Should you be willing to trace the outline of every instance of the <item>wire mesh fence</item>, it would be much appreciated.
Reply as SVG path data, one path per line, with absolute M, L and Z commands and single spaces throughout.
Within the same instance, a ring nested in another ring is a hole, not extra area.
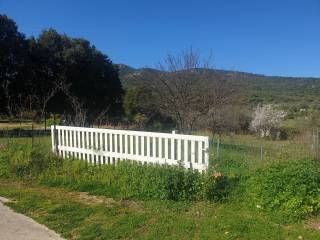
M 34 145 L 41 144 L 44 142 L 46 142 L 51 133 L 48 125 L 46 121 L 9 121 L 5 121 L 1 120 L 0 123 L 0 143 L 4 144 L 19 143 L 29 144 L 33 147 Z
M 237 137 L 221 138 L 216 138 L 210 141 L 210 147 L 211 151 L 210 153 L 211 167 L 222 168 L 227 171 L 230 170 L 225 168 L 232 168 L 233 171 L 253 169 L 275 162 L 295 160 L 301 160 L 314 158 L 320 160 L 320 155 L 319 138 L 320 134 L 319 130 L 307 130 L 305 133 L 288 140 L 265 140 L 248 136 L 242 136 L 242 138 Z

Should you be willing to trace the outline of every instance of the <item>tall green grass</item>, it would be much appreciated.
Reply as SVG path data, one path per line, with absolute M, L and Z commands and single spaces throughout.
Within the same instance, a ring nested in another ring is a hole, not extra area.
M 92 165 L 80 160 L 72 159 L 64 160 L 54 155 L 50 151 L 47 143 L 41 144 L 33 148 L 28 144 L 15 142 L 6 146 L 0 153 L 0 177 L 19 179 L 47 186 L 67 188 L 115 198 L 130 198 L 144 200 L 204 201 L 209 201 L 245 203 L 246 206 L 271 213 L 279 213 L 291 219 L 295 220 L 318 214 L 320 210 L 320 165 L 310 157 L 296 159 L 291 152 L 276 159 L 266 159 L 261 164 L 260 159 L 255 160 L 255 155 L 250 155 L 251 162 L 246 158 L 242 158 L 237 152 L 248 149 L 244 147 L 236 148 L 225 148 L 218 158 L 211 154 L 211 167 L 208 173 L 202 174 L 176 167 L 153 165 L 144 165 L 128 162 L 121 162 L 116 165 Z M 219 170 L 223 174 L 213 174 Z
M 249 179 L 246 184 L 247 195 L 251 197 L 252 201 L 256 204 L 257 207 L 270 212 L 280 211 L 284 216 L 292 220 L 305 218 L 311 215 L 315 215 L 320 213 L 320 164 L 316 161 L 307 159 L 303 161 L 294 160 L 280 163 L 274 163 L 269 166 L 260 169 L 254 174 Z
M 120 162 L 116 165 L 91 165 L 84 161 L 73 159 L 64 160 L 47 151 L 46 147 L 41 147 L 31 148 L 30 145 L 14 144 L 9 146 L 0 154 L 1 170 L 0 174 L 4 177 L 12 177 L 27 180 L 31 180 L 47 186 L 62 186 L 76 190 L 90 192 L 90 193 L 115 197 L 145 199 L 182 200 L 194 201 L 195 200 L 205 200 L 224 201 L 232 189 L 232 185 L 236 184 L 236 179 L 225 176 L 215 176 L 209 173 L 203 174 L 179 167 L 152 165 L 142 165 L 138 163 L 126 162 Z
M 266 140 L 249 135 L 236 135 L 232 136 L 224 136 L 220 139 L 219 150 L 217 152 L 217 138 L 210 142 L 210 155 L 211 167 L 228 175 L 251 175 L 259 169 L 263 168 L 271 164 L 275 164 L 292 160 L 299 160 L 303 161 L 306 159 L 311 159 L 314 157 L 314 153 L 312 149 L 312 142 L 309 142 L 310 139 L 294 139 L 279 141 Z

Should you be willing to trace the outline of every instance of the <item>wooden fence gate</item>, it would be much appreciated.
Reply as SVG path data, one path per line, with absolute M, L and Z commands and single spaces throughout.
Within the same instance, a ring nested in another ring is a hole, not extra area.
M 97 164 L 115 164 L 119 161 L 124 160 L 131 160 L 146 163 L 175 165 L 181 165 L 189 169 L 193 169 L 201 171 L 206 171 L 208 167 L 209 151 L 209 138 L 206 136 L 200 136 L 151 132 L 91 128 L 62 126 L 51 126 L 52 146 L 52 150 L 64 158 L 72 157 L 84 160 L 90 163 Z

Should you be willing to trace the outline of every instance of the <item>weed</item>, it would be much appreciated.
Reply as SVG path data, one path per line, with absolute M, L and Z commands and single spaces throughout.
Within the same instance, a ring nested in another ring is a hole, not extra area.
M 288 161 L 280 163 L 275 163 L 265 168 L 260 169 L 254 174 L 252 176 L 248 182 L 247 188 L 249 194 L 252 195 L 256 202 L 257 206 L 259 206 L 263 209 L 274 211 L 281 211 L 286 216 L 291 219 L 300 219 L 308 216 L 317 214 L 320 210 L 320 167 L 318 163 L 312 160 Z

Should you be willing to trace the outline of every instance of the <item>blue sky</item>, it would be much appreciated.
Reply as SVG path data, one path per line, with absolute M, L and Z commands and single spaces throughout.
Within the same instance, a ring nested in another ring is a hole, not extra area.
M 75 1 L 67 0 L 0 0 L 0 14 L 6 14 L 15 20 L 20 30 L 28 36 L 33 35 L 37 36 L 45 28 L 52 27 L 63 33 L 76 37 L 82 37 L 86 38 L 99 49 L 106 54 L 116 63 L 122 63 L 137 67 L 152 67 L 168 53 L 176 53 L 191 46 L 199 51 L 204 57 L 213 52 L 215 67 L 271 75 L 294 76 L 309 76 L 320 77 L 320 0 L 206 0 L 191 1 L 185 0 L 135 0 L 119 1 L 79 0 Z

